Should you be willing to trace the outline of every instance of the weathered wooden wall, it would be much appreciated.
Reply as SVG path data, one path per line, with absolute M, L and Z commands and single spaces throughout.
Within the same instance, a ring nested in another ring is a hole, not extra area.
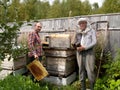
M 120 29 L 111 29 L 109 35 L 109 39 L 108 37 L 109 41 L 109 44 L 108 42 L 110 50 L 112 51 L 112 55 L 113 57 L 116 56 L 116 52 L 118 49 L 119 47 L 120 49 Z
M 77 20 L 82 17 L 84 17 L 88 18 L 90 23 L 92 23 L 98 21 L 108 21 L 109 23 L 109 28 L 120 28 L 120 22 L 119 17 L 120 19 L 120 13 L 118 14 L 110 14 L 96 15 L 92 15 L 80 16 L 65 18 L 60 18 L 46 19 L 40 20 L 43 24 L 42 32 L 43 30 L 43 32 L 47 31 L 50 32 L 59 31 L 72 30 L 76 30 L 77 28 Z
M 111 14 L 102 14 L 94 15 L 78 16 L 73 17 L 57 18 L 47 19 L 37 20 L 41 22 L 43 26 L 42 29 L 41 33 L 40 33 L 42 40 L 46 39 L 44 37 L 50 34 L 55 33 L 59 33 L 74 32 L 76 30 L 78 30 L 77 21 L 79 18 L 84 17 L 88 18 L 90 23 L 96 22 L 99 21 L 108 21 L 109 23 L 109 29 L 108 27 L 109 33 L 109 39 L 108 37 L 109 43 L 109 47 L 112 51 L 114 55 L 115 54 L 114 51 L 115 53 L 115 48 L 120 48 L 120 33 L 119 35 L 120 31 L 120 13 L 115 13 Z M 32 26 L 27 26 L 27 24 L 26 22 L 22 28 L 21 27 L 21 32 L 23 33 L 27 33 L 31 31 L 32 31 Z M 106 28 L 106 25 L 102 24 L 101 25 L 100 23 L 99 28 Z M 96 29 L 96 25 L 94 24 L 92 25 L 94 29 Z M 33 24 L 33 21 L 30 21 L 32 22 L 28 22 L 31 24 Z

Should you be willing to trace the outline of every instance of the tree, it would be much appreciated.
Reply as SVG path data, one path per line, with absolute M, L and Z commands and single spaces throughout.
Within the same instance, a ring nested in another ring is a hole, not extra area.
M 67 14 L 68 12 L 67 16 L 69 16 L 69 11 L 73 11 L 72 12 L 71 16 L 75 16 L 82 15 L 82 4 L 80 0 L 73 0 L 75 1 L 71 0 L 67 0 L 66 6 L 67 8 Z
M 101 12 L 104 13 L 115 13 L 120 12 L 120 0 L 105 0 L 102 7 L 101 8 Z
M 92 13 L 92 8 L 88 0 L 85 0 L 82 4 L 82 8 L 83 6 L 82 11 L 83 16 L 84 15 L 88 15 Z
M 26 8 L 26 3 L 22 3 L 24 2 L 20 3 L 19 9 L 18 12 L 18 20 L 21 21 L 26 21 L 30 19 L 30 17 L 28 13 L 26 12 L 28 12 Z
M 49 18 L 54 17 L 68 17 L 69 16 L 69 12 L 71 12 L 71 16 L 75 16 L 82 15 L 82 4 L 80 0 L 73 0 L 75 1 L 71 0 L 62 0 L 60 3 L 60 0 L 55 0 L 52 6 L 51 7 L 51 8 L 48 14 L 49 16 Z
M 55 18 L 62 17 L 60 16 L 62 12 L 61 11 L 61 5 L 59 0 L 54 0 L 53 4 L 48 12 L 48 18 L 53 18 L 53 17 Z
M 3 20 L 4 14 L 4 9 L 2 5 L 0 5 L 0 22 L 4 21 Z
M 0 23 L 0 60 L 4 60 L 4 58 L 8 55 L 10 55 L 9 60 L 12 56 L 15 60 L 21 53 L 21 50 L 23 51 L 22 53 L 24 53 L 24 50 L 22 50 L 24 49 L 18 50 L 19 49 L 15 46 L 17 46 L 17 41 L 16 43 L 17 38 L 16 40 L 17 36 L 17 31 L 18 33 L 20 26 L 23 24 L 18 22 L 17 21 L 17 16 L 14 17 L 13 20 L 15 19 L 16 21 L 12 23 L 9 23 L 9 21 L 8 14 L 9 16 L 8 11 L 9 13 L 8 9 L 9 11 L 8 7 L 7 2 L 6 0 L 2 2 L 1 3 L 0 5 L 4 6 L 3 7 L 4 14 L 4 18 Z
M 98 3 L 94 3 L 92 6 L 92 12 L 93 14 L 98 13 L 99 13 L 99 7 Z
M 8 15 L 9 19 L 8 22 L 12 22 L 17 20 L 15 19 L 18 19 L 19 15 L 18 17 L 18 13 L 20 5 L 20 1 L 18 0 L 12 0 L 12 2 L 8 8 Z
M 94 11 L 95 10 L 99 9 L 99 7 L 98 3 L 94 3 L 93 6 Z
M 30 19 L 34 20 L 36 12 L 36 6 L 37 0 L 24 0 L 24 2 L 23 2 L 25 6 L 26 12 L 27 16 L 28 14 L 27 20 L 31 20 Z
M 49 9 L 50 11 L 50 6 L 48 1 L 43 1 L 45 2 L 38 1 L 36 5 L 36 16 L 34 16 L 38 19 L 42 19 L 45 18 L 43 19 L 47 18 L 48 14 L 47 16 Z
M 67 17 L 68 15 L 67 11 L 68 12 L 67 10 L 67 5 L 66 7 L 67 3 L 67 0 L 62 0 L 61 5 L 61 13 L 62 11 L 61 17 Z

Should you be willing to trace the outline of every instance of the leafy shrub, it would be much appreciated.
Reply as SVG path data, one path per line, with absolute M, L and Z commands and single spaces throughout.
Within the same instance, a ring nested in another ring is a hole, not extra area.
M 59 89 L 62 90 L 80 90 L 78 89 L 77 88 L 70 85 L 66 85 L 68 86 L 64 86 Z
M 11 76 L 9 76 L 2 80 L 0 80 L 0 90 L 46 90 L 44 89 L 42 88 L 44 87 L 40 87 L 38 83 L 33 83 L 33 82 L 29 77 L 17 75 L 18 76 L 9 75 Z
M 30 77 L 23 76 L 19 75 L 13 76 L 14 75 L 10 75 L 5 78 L 6 79 L 0 80 L 0 90 L 59 90 L 60 87 L 57 86 L 49 83 L 50 82 L 46 82 L 42 80 L 38 82 L 39 81 L 35 81 L 33 82 Z M 70 90 L 68 89 L 61 89 L 64 90 Z M 72 90 L 74 89 L 69 89 Z
M 27 50 L 27 48 L 25 47 L 16 48 L 18 47 L 17 39 L 18 37 L 18 32 L 19 32 L 21 27 L 23 24 L 23 22 L 18 21 L 17 18 L 17 16 L 18 18 L 17 13 L 15 17 L 14 16 L 15 22 L 11 22 L 10 24 L 9 19 L 8 15 L 7 17 L 9 9 L 7 8 L 9 7 L 8 2 L 11 0 L 0 0 L 0 6 L 3 7 L 4 15 L 4 17 L 2 21 L 0 21 L 0 60 L 4 60 L 6 57 L 6 56 L 10 55 L 11 56 L 7 59 L 10 60 L 12 57 L 15 61 L 20 55 L 21 57 L 21 52 L 26 54 Z M 16 10 L 15 8 L 15 12 L 17 12 Z
M 120 90 L 120 55 L 119 57 L 120 53 L 120 48 L 117 52 L 117 54 L 114 60 L 110 60 L 110 59 L 106 61 L 109 61 L 102 66 L 104 68 L 105 68 L 106 71 L 105 72 L 103 77 L 99 79 L 97 79 L 95 87 L 95 90 Z

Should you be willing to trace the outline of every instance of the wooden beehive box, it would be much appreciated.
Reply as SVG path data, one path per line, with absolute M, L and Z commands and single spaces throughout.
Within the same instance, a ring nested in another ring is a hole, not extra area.
M 46 56 L 50 56 L 59 57 L 66 57 L 71 56 L 76 54 L 74 53 L 76 53 L 74 49 L 57 49 L 45 48 L 44 51 Z
M 66 85 L 70 84 L 74 81 L 76 80 L 76 75 L 77 77 L 76 72 L 74 72 L 67 77 L 63 77 L 49 76 L 44 78 L 43 80 L 51 83 L 57 85 Z
M 19 60 L 12 60 L 14 59 L 9 60 L 7 58 L 3 60 L 5 61 L 2 61 L 1 66 L 1 68 L 6 69 L 12 70 L 16 70 L 26 66 L 27 62 L 26 60 L 26 56 L 22 56 L 17 59 Z
M 46 57 L 46 63 L 47 63 L 46 67 L 48 71 L 51 75 L 58 75 L 63 76 L 67 76 L 73 72 L 75 71 L 76 63 L 76 61 L 75 56 L 71 56 L 69 57 Z
M 71 48 L 71 44 L 70 35 L 68 34 L 53 34 L 49 36 L 49 47 L 52 48 Z

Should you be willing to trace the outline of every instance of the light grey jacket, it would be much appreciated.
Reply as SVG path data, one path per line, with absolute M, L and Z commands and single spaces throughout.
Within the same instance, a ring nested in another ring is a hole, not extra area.
M 88 28 L 87 27 L 84 31 L 80 30 L 78 31 L 80 32 L 76 32 L 74 43 L 78 43 L 79 42 L 84 48 L 85 46 L 85 50 L 87 50 L 93 47 L 94 47 L 97 42 L 96 35 L 96 31 L 92 29 Z

